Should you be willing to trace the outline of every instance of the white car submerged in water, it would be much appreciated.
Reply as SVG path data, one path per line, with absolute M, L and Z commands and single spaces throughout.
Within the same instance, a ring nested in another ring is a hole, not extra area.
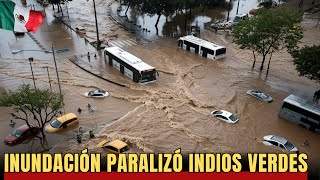
M 84 96 L 94 98 L 103 98 L 108 96 L 109 94 L 107 91 L 103 90 L 95 90 L 87 92 L 84 94 Z
M 238 121 L 238 117 L 227 111 L 223 110 L 218 110 L 211 112 L 212 115 L 219 119 L 228 123 L 236 123 Z
M 264 93 L 260 91 L 254 90 L 249 90 L 248 89 L 247 94 L 257 98 L 263 101 L 268 102 L 269 102 L 269 103 L 273 101 L 273 98 L 267 94 Z

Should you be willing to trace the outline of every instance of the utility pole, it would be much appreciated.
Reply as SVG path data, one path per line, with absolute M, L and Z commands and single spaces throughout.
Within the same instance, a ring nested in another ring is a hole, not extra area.
M 68 1 L 70 0 L 66 0 L 66 7 L 68 16 L 69 24 L 70 22 L 70 21 L 68 9 Z
M 36 87 L 34 75 L 32 66 L 31 62 L 33 61 L 33 57 L 31 57 L 28 59 L 30 64 L 33 80 L 35 90 L 36 88 Z
M 238 0 L 237 8 L 236 15 L 238 15 L 239 6 L 240 0 Z
M 55 52 L 53 47 L 53 43 L 52 46 L 52 50 L 54 61 L 56 73 L 58 82 L 59 90 L 61 96 L 62 94 L 60 83 L 58 72 L 56 63 Z
M 96 28 L 97 38 L 97 50 L 99 51 L 101 47 L 101 43 L 99 39 L 98 24 L 97 20 L 96 9 L 95 0 L 93 0 L 94 9 L 95 19 Z
M 229 18 L 231 6 L 231 0 L 229 0 L 228 8 L 227 21 L 229 21 Z
M 50 89 L 51 93 L 52 91 L 51 80 L 50 79 L 48 67 L 46 67 L 49 81 Z

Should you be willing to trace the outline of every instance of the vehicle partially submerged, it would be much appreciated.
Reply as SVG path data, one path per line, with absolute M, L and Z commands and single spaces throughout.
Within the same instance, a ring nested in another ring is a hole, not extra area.
M 38 127 L 32 124 L 26 125 L 28 124 L 24 124 L 10 133 L 10 134 L 5 137 L 4 142 L 8 145 L 15 145 L 21 143 L 26 140 L 33 137 L 37 136 L 39 134 L 40 130 Z
M 265 102 L 269 102 L 269 103 L 273 101 L 273 98 L 267 94 L 263 92 L 255 90 L 249 90 L 248 89 L 247 94 L 259 99 Z
M 218 29 L 222 29 L 226 28 L 227 29 L 231 29 L 233 26 L 233 21 L 217 21 L 215 22 L 210 25 L 212 28 Z
M 103 90 L 94 90 L 84 93 L 84 96 L 94 98 L 103 98 L 109 96 L 109 93 L 107 91 Z
M 216 110 L 211 112 L 212 115 L 220 120 L 224 121 L 228 123 L 236 123 L 238 121 L 238 117 L 235 115 L 227 111 L 223 110 Z
M 123 153 L 129 150 L 129 148 L 128 144 L 120 140 L 114 140 L 109 142 L 108 140 L 102 140 L 102 141 L 98 143 L 98 147 L 99 147 L 103 148 L 109 152 L 117 154 L 122 153 Z
M 239 23 L 239 22 L 249 19 L 249 15 L 246 13 L 242 14 L 239 14 L 235 16 L 233 20 L 225 21 L 218 21 L 214 22 L 210 25 L 212 28 L 221 29 L 225 29 L 223 28 L 230 29 L 231 29 Z
M 282 149 L 286 151 L 293 152 L 298 152 L 297 146 L 296 148 L 294 145 L 284 138 L 279 136 L 272 135 L 268 135 L 263 137 L 263 142 L 265 145 L 277 147 Z
M 236 15 L 234 19 L 233 20 L 233 26 L 237 25 L 238 23 L 242 21 L 247 20 L 249 19 L 249 15 L 246 13 L 242 14 L 240 14 Z
M 85 28 L 81 26 L 77 26 L 75 29 L 75 30 L 80 36 L 84 36 L 86 33 L 86 32 Z

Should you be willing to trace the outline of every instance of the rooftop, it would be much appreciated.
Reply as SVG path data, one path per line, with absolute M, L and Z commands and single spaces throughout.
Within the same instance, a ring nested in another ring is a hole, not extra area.
M 294 105 L 304 109 L 308 111 L 310 111 L 320 116 L 320 105 L 314 102 L 309 101 L 300 97 L 296 96 L 292 94 L 290 95 L 284 99 L 284 102 L 286 102 Z

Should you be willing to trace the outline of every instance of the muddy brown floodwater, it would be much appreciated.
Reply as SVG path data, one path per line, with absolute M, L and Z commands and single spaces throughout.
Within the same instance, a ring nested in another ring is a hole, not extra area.
M 95 144 L 103 138 L 120 138 L 131 144 L 133 152 L 172 152 L 176 149 L 181 148 L 183 153 L 200 152 L 223 153 L 228 152 L 245 154 L 249 152 L 282 152 L 261 143 L 263 136 L 272 134 L 284 137 L 294 144 L 303 153 L 307 153 L 309 161 L 313 164 L 313 168 L 319 168 L 320 152 L 319 134 L 313 133 L 278 117 L 283 98 L 292 93 L 308 99 L 312 99 L 313 92 L 320 88 L 318 84 L 303 77 L 298 76 L 289 53 L 282 51 L 273 55 L 269 76 L 265 79 L 265 70 L 261 73 L 251 69 L 252 55 L 250 51 L 241 50 L 233 43 L 231 37 L 220 34 L 216 34 L 203 30 L 200 37 L 212 41 L 227 47 L 227 58 L 216 61 L 212 61 L 182 50 L 177 47 L 176 39 L 160 38 L 153 42 L 146 42 L 122 48 L 139 57 L 147 63 L 156 67 L 160 75 L 157 82 L 153 84 L 143 85 L 135 84 L 115 70 L 109 67 L 103 67 L 103 73 L 127 87 L 120 87 L 97 78 L 83 71 L 66 59 L 58 61 L 58 66 L 62 90 L 65 95 L 65 103 L 64 112 L 76 112 L 78 107 L 84 109 L 79 116 L 80 124 L 74 127 L 55 134 L 48 134 L 48 147 L 54 147 L 50 152 L 77 152 L 86 146 L 92 151 L 102 152 Z M 1 58 L 0 65 L 1 79 L 0 83 L 1 91 L 8 90 L 14 90 L 23 83 L 32 83 L 29 63 L 25 60 Z M 49 68 L 50 72 L 54 72 L 54 65 L 51 61 L 37 59 L 32 63 L 38 88 L 48 88 L 48 79 L 45 67 Z M 311 20 L 305 20 L 302 24 L 305 30 L 305 36 L 302 41 L 302 45 L 320 44 L 319 28 L 313 28 L 315 22 Z M 7 147 L 2 143 L 1 152 L 36 152 L 42 150 L 37 139 L 14 147 Z M 236 114 L 240 120 L 235 124 L 224 123 L 212 117 L 209 112 L 217 109 L 224 109 Z M 78 145 L 75 140 L 79 125 L 86 130 L 99 126 L 95 140 L 84 139 L 84 143 Z M 10 109 L 1 107 L 0 128 L 2 142 L 5 135 L 13 131 L 8 125 L 10 118 Z M 270 94 L 275 100 L 271 103 L 265 103 L 245 94 L 248 89 L 258 89 Z M 82 94 L 96 88 L 106 89 L 111 95 L 103 100 L 86 98 Z M 52 75 L 53 90 L 58 92 L 56 76 Z M 97 108 L 97 112 L 90 113 L 87 108 L 88 103 Z M 98 59 L 91 63 L 103 64 L 103 59 Z M 309 146 L 302 145 L 305 140 L 309 141 Z M 23 123 L 17 121 L 16 127 Z M 261 56 L 256 65 L 260 64 Z

